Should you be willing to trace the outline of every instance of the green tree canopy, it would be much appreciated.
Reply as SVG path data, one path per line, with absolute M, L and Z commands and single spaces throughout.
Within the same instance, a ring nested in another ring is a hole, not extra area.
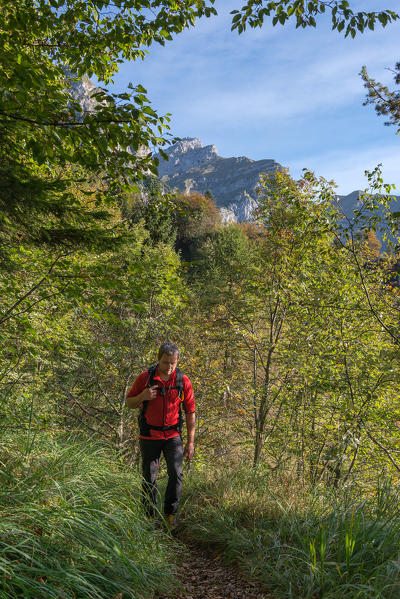
M 384 27 L 389 23 L 398 19 L 399 15 L 390 9 L 377 12 L 354 11 L 347 0 L 311 0 L 307 2 L 303 0 L 250 0 L 239 10 L 233 10 L 232 30 L 236 29 L 240 35 L 246 28 L 247 24 L 253 28 L 262 26 L 266 17 L 272 17 L 272 22 L 274 26 L 278 24 L 285 25 L 290 19 L 296 21 L 296 27 L 315 27 L 322 14 L 331 11 L 332 29 L 336 29 L 338 32 L 345 31 L 345 36 L 355 37 L 357 32 L 363 32 L 366 28 L 373 30 L 378 23 Z
M 168 116 L 160 118 L 150 106 L 143 86 L 130 86 L 130 93 L 112 94 L 98 88 L 92 98 L 92 107 L 84 112 L 71 90 L 78 77 L 95 75 L 100 82 L 108 83 L 121 62 L 144 57 L 148 46 L 154 41 L 163 44 L 175 34 L 195 23 L 195 18 L 215 12 L 211 4 L 201 0 L 185 0 L 176 4 L 167 1 L 99 0 L 23 0 L 17 2 L 1 1 L 0 22 L 0 159 L 1 166 L 0 207 L 4 216 L 3 226 L 22 226 L 22 211 L 30 213 L 32 219 L 51 214 L 57 219 L 74 212 L 77 204 L 69 190 L 70 181 L 96 180 L 89 191 L 93 202 L 114 201 L 117 196 L 133 186 L 136 181 L 156 171 L 156 162 L 151 153 L 152 147 L 167 144 L 164 133 L 168 126 Z
M 364 85 L 367 90 L 367 98 L 363 105 L 373 104 L 378 115 L 387 117 L 386 125 L 394 125 L 398 127 L 397 134 L 400 134 L 400 90 L 391 90 L 386 86 L 372 78 L 368 74 L 366 67 L 364 66 L 361 72 L 361 76 L 364 82 Z M 397 62 L 394 71 L 394 78 L 396 85 L 400 85 L 400 62 Z

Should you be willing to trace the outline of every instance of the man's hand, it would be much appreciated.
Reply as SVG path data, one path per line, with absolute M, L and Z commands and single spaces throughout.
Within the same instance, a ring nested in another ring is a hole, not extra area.
M 185 459 L 189 461 L 193 458 L 194 452 L 194 444 L 192 443 L 187 443 L 185 446 L 184 451 L 184 455 Z
M 128 397 L 126 398 L 127 408 L 138 408 L 143 401 L 150 401 L 156 398 L 157 394 L 157 385 L 153 385 L 152 387 L 147 387 L 139 394 L 135 396 Z
M 157 394 L 157 390 L 158 386 L 154 385 L 150 387 L 146 387 L 143 391 L 141 395 L 141 401 L 150 401 L 156 398 Z

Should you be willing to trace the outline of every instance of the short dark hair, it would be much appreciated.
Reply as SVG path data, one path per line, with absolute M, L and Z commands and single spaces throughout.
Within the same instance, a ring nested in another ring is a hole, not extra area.
M 179 356 L 179 350 L 176 344 L 175 344 L 171 342 L 165 342 L 160 345 L 158 352 L 158 360 L 160 360 L 163 354 L 170 355 L 177 354 L 178 358 Z

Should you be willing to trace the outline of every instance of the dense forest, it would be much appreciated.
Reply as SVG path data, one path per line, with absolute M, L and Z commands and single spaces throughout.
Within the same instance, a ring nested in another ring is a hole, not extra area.
M 97 109 L 86 114 L 68 92 L 70 83 L 87 72 L 107 84 L 122 59 L 142 58 L 148 45 L 165 42 L 200 17 L 213 15 L 213 4 L 186 0 L 180 3 L 115 1 L 22 0 L 19 4 L 1 1 L 0 24 L 0 198 L 1 396 L 0 473 L 1 481 L 0 598 L 151 598 L 175 589 L 176 541 L 151 526 L 141 511 L 137 413 L 126 408 L 125 397 L 137 374 L 155 362 L 159 343 L 169 339 L 181 348 L 180 366 L 193 382 L 197 405 L 196 453 L 186 470 L 180 522 L 186 538 L 208 545 L 252 578 L 263 582 L 274 597 L 319 598 L 337 597 L 394 598 L 400 596 L 399 543 L 400 403 L 400 289 L 398 277 L 398 215 L 390 211 L 390 187 L 384 185 L 378 168 L 368 175 L 368 188 L 352 221 L 342 219 L 333 184 L 305 170 L 302 180 L 294 180 L 286 170 L 260 176 L 257 207 L 253 223 L 223 224 L 212 196 L 172 194 L 157 178 L 157 160 L 139 149 L 167 145 L 168 117 L 157 116 L 140 85 L 121 95 L 97 92 Z M 322 6 L 332 9 L 333 27 L 350 34 L 398 19 L 394 12 L 353 13 L 347 3 L 291 2 L 271 2 L 262 14 L 254 1 L 233 17 L 233 29 L 259 25 L 270 14 L 282 24 L 294 16 L 299 26 L 313 26 Z M 372 81 L 364 70 L 369 102 L 398 125 L 398 95 Z M 153 10 L 144 18 L 142 7 Z

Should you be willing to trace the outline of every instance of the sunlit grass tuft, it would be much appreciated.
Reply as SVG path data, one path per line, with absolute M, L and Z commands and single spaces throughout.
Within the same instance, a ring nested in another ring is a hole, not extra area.
M 152 598 L 155 592 L 170 589 L 174 581 L 168 546 L 162 534 L 156 532 L 143 516 L 140 501 L 140 483 L 136 474 L 116 462 L 116 456 L 93 444 L 74 441 L 60 442 L 43 435 L 36 439 L 33 451 L 26 455 L 19 449 L 21 440 L 9 438 L 0 441 L 0 597 L 6 599 L 21 597 L 27 598 L 88 599 L 110 598 L 116 595 L 126 598 Z
M 225 470 L 223 475 L 210 472 L 208 475 L 192 472 L 186 481 L 185 505 L 183 521 L 187 535 L 199 541 L 205 539 L 215 547 L 225 561 L 237 563 L 246 571 L 264 582 L 277 598 L 294 599 L 398 599 L 400 592 L 400 493 L 389 482 L 378 486 L 374 495 L 362 499 L 353 489 L 333 490 L 322 487 L 305 490 L 291 481 L 260 471 L 252 472 L 244 468 L 233 471 Z

